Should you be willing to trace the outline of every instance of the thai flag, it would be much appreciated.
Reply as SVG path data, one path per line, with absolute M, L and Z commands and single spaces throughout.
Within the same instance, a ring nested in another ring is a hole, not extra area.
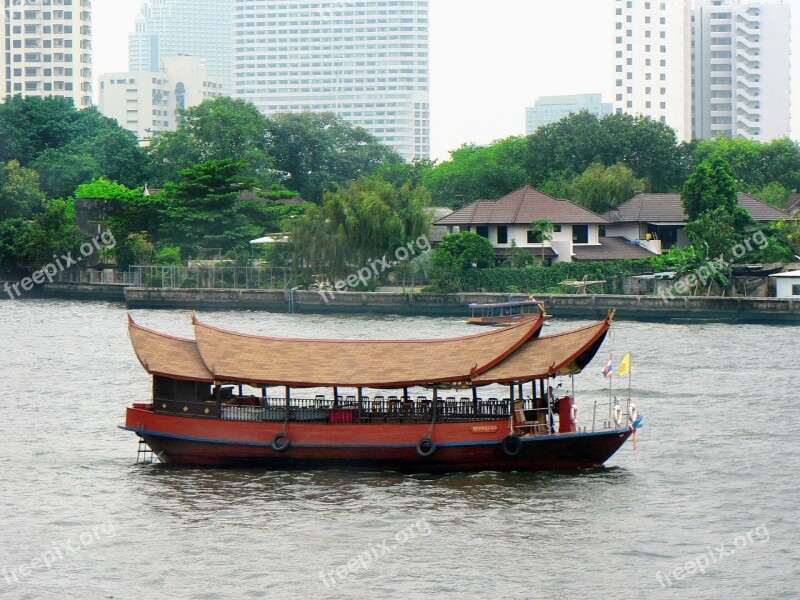
M 612 363 L 613 355 L 610 356 L 602 371 L 605 378 L 611 378 L 613 375 L 613 367 Z

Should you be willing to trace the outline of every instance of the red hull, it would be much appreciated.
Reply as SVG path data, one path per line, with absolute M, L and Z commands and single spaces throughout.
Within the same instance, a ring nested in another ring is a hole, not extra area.
M 607 430 L 587 434 L 575 433 L 521 438 L 521 448 L 516 456 L 508 456 L 500 443 L 509 433 L 508 421 L 457 422 L 437 424 L 431 429 L 430 424 L 317 424 L 261 422 L 240 422 L 166 415 L 139 408 L 127 408 L 125 428 L 141 436 L 164 463 L 221 466 L 256 466 L 277 469 L 310 469 L 339 468 L 353 470 L 387 470 L 405 472 L 436 472 L 502 470 L 526 471 L 596 467 L 605 463 L 624 443 L 631 434 L 630 429 Z M 417 453 L 417 443 L 427 435 L 436 442 L 436 451 L 426 459 Z M 271 447 L 273 438 L 283 431 L 291 440 L 290 446 L 281 452 Z

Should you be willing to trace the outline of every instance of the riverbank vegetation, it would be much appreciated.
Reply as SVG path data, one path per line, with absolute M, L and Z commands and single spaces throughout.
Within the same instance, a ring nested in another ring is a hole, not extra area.
M 460 207 L 474 200 L 497 198 L 527 183 L 601 213 L 642 192 L 683 192 L 692 222 L 687 229 L 693 243 L 712 257 L 753 227 L 731 203 L 736 191 L 747 192 L 778 207 L 785 207 L 791 193 L 800 189 L 800 145 L 787 139 L 767 143 L 724 139 L 680 144 L 668 125 L 619 113 L 598 119 L 587 113 L 572 115 L 529 136 L 508 138 L 484 147 L 466 145 L 452 152 L 449 160 L 406 162 L 363 129 L 352 127 L 334 115 L 308 113 L 265 116 L 247 101 L 220 97 L 183 111 L 177 131 L 157 134 L 148 146 L 93 108 L 77 111 L 67 99 L 12 97 L 0 106 L 0 266 L 7 271 L 35 269 L 53 254 L 70 250 L 89 233 L 79 229 L 76 201 L 105 199 L 102 220 L 118 242 L 102 259 L 121 267 L 142 262 L 178 263 L 203 256 L 206 249 L 240 262 L 254 256 L 248 241 L 268 233 L 290 232 L 293 243 L 276 245 L 263 254 L 278 265 L 293 266 L 305 280 L 317 275 L 333 279 L 429 232 L 432 206 Z M 423 270 L 434 286 L 443 289 L 548 290 L 565 279 L 607 279 L 617 273 L 639 272 L 643 265 L 614 264 L 537 266 L 542 260 L 520 249 L 501 265 L 489 264 L 487 243 L 465 237 L 445 242 Z M 770 250 L 747 258 L 785 260 L 800 252 L 800 227 L 795 219 L 772 225 Z M 420 265 L 399 264 L 398 273 L 416 269 Z M 689 259 L 675 251 L 672 262 Z M 662 266 L 656 258 L 650 270 Z

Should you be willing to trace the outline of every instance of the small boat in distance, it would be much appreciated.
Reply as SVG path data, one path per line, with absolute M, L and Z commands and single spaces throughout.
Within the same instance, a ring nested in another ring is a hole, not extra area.
M 533 299 L 519 301 L 511 301 L 500 303 L 473 303 L 468 305 L 471 310 L 471 316 L 467 322 L 476 325 L 509 325 L 517 322 L 526 315 L 536 314 L 540 313 L 544 314 L 544 308 L 543 303 Z
M 524 315 L 510 327 L 453 339 L 387 340 L 290 339 L 247 335 L 210 326 L 193 317 L 195 339 L 176 338 L 142 327 L 129 316 L 129 334 L 139 362 L 153 378 L 151 400 L 134 402 L 126 411 L 124 429 L 135 433 L 160 461 L 173 464 L 294 469 L 339 469 L 430 473 L 486 470 L 523 471 L 596 467 L 602 465 L 623 445 L 638 424 L 634 406 L 595 405 L 580 422 L 573 389 L 555 402 L 555 378 L 579 374 L 593 358 L 607 335 L 614 312 L 600 322 L 571 331 L 540 337 L 545 315 Z

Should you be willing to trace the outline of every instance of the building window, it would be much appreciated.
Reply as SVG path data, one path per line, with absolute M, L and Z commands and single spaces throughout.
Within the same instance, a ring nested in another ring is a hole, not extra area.
M 792 285 L 792 296 L 800 296 L 800 285 L 794 284 L 796 285 Z
M 542 235 L 541 231 L 527 230 L 527 244 L 542 244 Z
M 497 244 L 508 244 L 508 226 L 497 226 Z
M 578 244 L 587 244 L 589 240 L 588 225 L 573 225 L 572 230 L 572 239 L 573 243 Z
M 552 228 L 552 232 L 554 233 L 558 233 L 562 231 L 562 226 L 558 224 L 554 224 Z
M 488 239 L 489 237 L 489 227 L 485 225 L 482 226 L 478 225 L 480 226 L 476 226 L 476 231 L 477 235 L 479 235 Z

